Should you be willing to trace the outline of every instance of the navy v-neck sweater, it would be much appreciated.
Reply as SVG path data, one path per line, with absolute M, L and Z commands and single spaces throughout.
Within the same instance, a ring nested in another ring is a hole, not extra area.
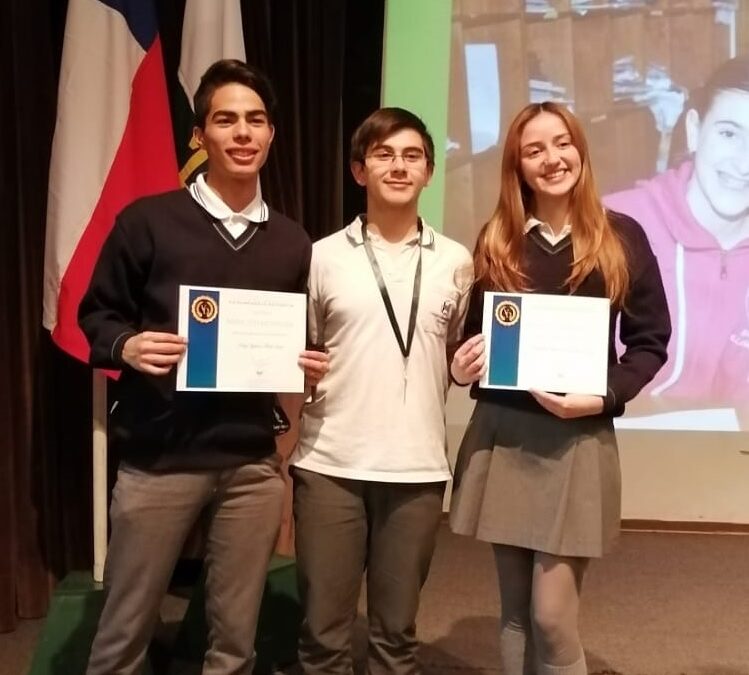
M 79 307 L 79 323 L 91 346 L 91 364 L 96 367 L 123 369 L 109 421 L 109 440 L 121 458 L 135 465 L 153 469 L 189 469 L 231 467 L 267 455 L 275 450 L 273 427 L 274 394 L 256 393 L 175 392 L 176 367 L 166 376 L 153 376 L 134 370 L 121 361 L 122 347 L 127 338 L 144 330 L 177 333 L 179 284 L 276 291 L 305 292 L 312 245 L 304 229 L 288 218 L 272 210 L 268 222 L 252 225 L 237 241 L 192 198 L 186 189 L 137 200 L 121 212 L 103 247 L 88 289 Z
M 640 225 L 629 216 L 608 211 L 609 221 L 623 244 L 629 267 L 630 283 L 623 310 L 612 307 L 610 315 L 608 374 L 608 392 L 604 402 L 603 415 L 616 416 L 623 414 L 626 402 L 630 400 L 651 380 L 667 359 L 667 346 L 671 331 L 669 313 L 660 273 L 655 256 Z M 573 248 L 570 236 L 553 246 L 534 228 L 526 235 L 524 254 L 525 270 L 533 292 L 549 294 L 570 294 L 565 282 L 569 274 L 573 258 Z M 541 407 L 528 392 L 505 390 L 481 389 L 475 383 L 470 390 L 472 398 L 500 403 L 510 406 L 543 411 Z M 464 334 L 468 337 L 481 332 L 483 309 L 483 292 L 504 290 L 483 287 L 477 282 L 470 299 Z M 587 277 L 574 292 L 575 296 L 606 297 L 604 277 L 596 270 Z M 625 351 L 617 356 L 615 337 L 619 318 L 619 339 Z

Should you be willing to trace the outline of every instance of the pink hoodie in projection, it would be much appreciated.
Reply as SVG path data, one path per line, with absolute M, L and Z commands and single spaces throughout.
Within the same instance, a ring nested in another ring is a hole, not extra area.
M 652 395 L 723 404 L 746 404 L 749 399 L 749 237 L 725 252 L 712 235 L 701 227 L 690 212 L 686 199 L 686 187 L 692 172 L 692 162 L 686 162 L 679 167 L 637 184 L 635 188 L 607 196 L 603 200 L 608 208 L 630 215 L 643 226 L 658 260 L 668 300 L 673 330 L 669 350 L 669 360 L 646 390 Z

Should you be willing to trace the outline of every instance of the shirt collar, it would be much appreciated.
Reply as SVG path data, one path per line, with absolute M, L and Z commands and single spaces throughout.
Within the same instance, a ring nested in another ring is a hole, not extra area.
M 362 232 L 363 218 L 360 214 L 346 228 L 346 233 L 349 239 L 356 245 L 362 245 L 363 241 Z M 422 247 L 429 247 L 433 246 L 435 239 L 435 232 L 423 219 L 421 220 L 423 229 L 422 242 Z M 418 234 L 405 243 L 410 243 L 418 241 Z
M 189 187 L 190 194 L 210 215 L 224 222 L 237 215 L 248 221 L 256 223 L 266 222 L 269 217 L 269 210 L 263 199 L 259 182 L 256 196 L 245 208 L 238 212 L 234 212 L 207 183 L 205 179 L 205 173 L 201 173 Z
M 555 239 L 560 240 L 571 233 L 571 226 L 569 223 L 564 225 L 558 235 L 554 233 L 550 225 L 532 216 L 528 217 L 524 226 L 524 235 L 531 231 L 534 227 L 538 227 L 540 231 L 550 233 Z

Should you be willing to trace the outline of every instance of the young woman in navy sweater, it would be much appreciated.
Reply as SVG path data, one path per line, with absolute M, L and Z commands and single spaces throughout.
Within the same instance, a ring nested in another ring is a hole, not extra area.
M 494 213 L 479 235 L 474 254 L 477 280 L 469 307 L 465 335 L 470 336 L 451 362 L 451 375 L 458 384 L 473 383 L 471 394 L 478 401 L 459 451 L 451 516 L 452 530 L 493 543 L 502 605 L 500 637 L 503 671 L 506 675 L 583 675 L 587 670 L 577 628 L 581 585 L 587 561 L 608 551 L 620 528 L 620 473 L 613 419 L 665 363 L 671 323 L 657 263 L 641 226 L 629 217 L 603 209 L 595 187 L 586 141 L 578 121 L 566 108 L 549 102 L 525 107 L 510 125 L 502 159 L 500 197 Z M 512 291 L 606 297 L 611 301 L 607 396 L 479 389 L 477 383 L 486 368 L 481 326 L 483 291 Z M 623 354 L 617 356 L 615 332 L 618 325 Z

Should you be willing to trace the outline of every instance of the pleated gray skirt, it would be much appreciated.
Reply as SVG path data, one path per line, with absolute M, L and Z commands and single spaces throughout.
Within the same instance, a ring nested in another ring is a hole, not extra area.
M 599 557 L 609 550 L 620 530 L 621 479 L 617 446 L 611 418 L 596 416 L 565 420 L 541 411 L 518 409 L 495 403 L 478 401 L 468 426 L 458 454 L 451 505 L 450 524 L 453 531 L 489 542 L 510 545 L 562 556 Z

